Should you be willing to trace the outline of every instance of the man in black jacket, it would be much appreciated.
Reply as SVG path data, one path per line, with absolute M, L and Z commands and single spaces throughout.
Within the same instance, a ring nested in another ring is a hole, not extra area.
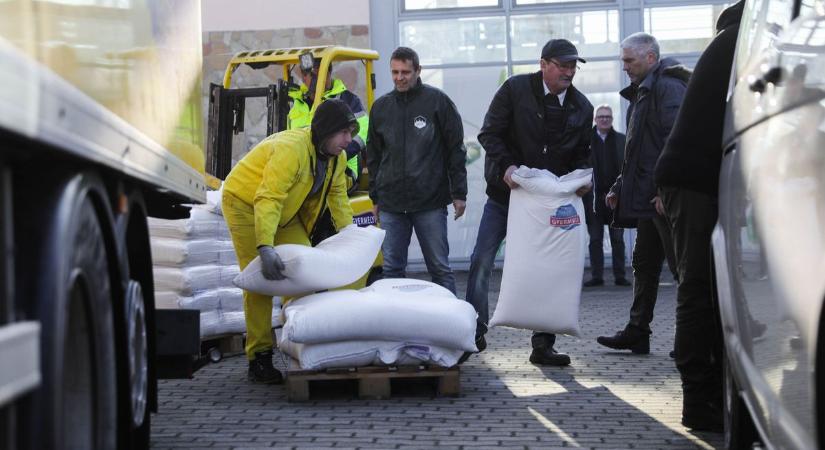
M 677 296 L 675 353 L 677 367 L 681 375 L 683 391 L 682 425 L 695 430 L 722 431 L 722 346 L 722 334 L 713 300 L 714 287 L 711 277 L 711 233 L 717 220 L 719 175 L 722 155 L 722 138 L 728 85 L 738 31 L 744 5 L 744 0 L 723 11 L 717 22 L 717 34 L 698 60 L 672 133 L 656 165 L 654 175 L 663 205 L 663 213 L 668 217 L 671 227 L 679 277 Z
M 660 59 L 658 41 L 648 33 L 634 33 L 621 43 L 623 67 L 632 84 L 619 93 L 630 102 L 627 123 L 627 139 L 622 172 L 606 198 L 606 203 L 614 212 L 614 226 L 638 229 L 631 263 L 634 273 L 634 300 L 627 326 L 613 336 L 598 336 L 597 342 L 612 349 L 628 349 L 637 354 L 649 354 L 649 338 L 663 260 L 667 259 L 668 265 L 675 277 L 675 266 L 669 228 L 664 217 L 657 213 L 654 205 L 657 195 L 652 176 L 654 166 L 673 125 L 684 96 L 689 71 L 670 58 Z
M 383 245 L 383 276 L 390 278 L 401 278 L 405 276 L 408 249 L 413 228 L 420 243 L 425 262 L 433 281 L 455 293 L 455 279 L 449 264 L 449 247 L 447 237 L 447 205 L 452 203 L 455 209 L 454 220 L 464 214 L 467 191 L 464 138 L 462 120 L 454 104 L 445 93 L 421 82 L 419 58 L 415 51 L 406 47 L 398 47 L 391 55 L 390 63 L 395 89 L 375 101 L 370 113 L 367 141 L 367 161 L 369 173 L 370 196 L 375 206 L 375 212 L 386 235 Z
M 496 253 L 505 237 L 510 191 L 519 187 L 510 179 L 513 172 L 519 165 L 548 170 L 560 177 L 576 169 L 589 167 L 589 150 L 593 109 L 588 99 L 571 84 L 578 68 L 577 62 L 585 62 L 578 54 L 576 47 L 565 39 L 549 40 L 542 50 L 539 72 L 512 76 L 499 88 L 490 105 L 478 138 L 485 151 L 485 175 L 488 199 L 485 205 L 471 262 L 466 298 L 479 314 L 476 340 L 481 351 L 486 344 L 483 337 L 487 329 L 489 281 Z M 570 363 L 569 355 L 558 353 L 554 348 L 555 334 L 535 332 L 533 336 L 530 360 L 533 364 L 564 366 Z M 592 187 L 587 185 L 576 192 L 580 196 L 585 195 Z
M 607 225 L 611 244 L 614 281 L 617 286 L 630 286 L 630 282 L 625 277 L 625 245 L 623 237 L 623 229 L 610 226 L 612 219 L 612 213 L 605 203 L 605 196 L 620 173 L 624 157 L 625 135 L 614 130 L 612 108 L 605 103 L 596 108 L 595 124 L 591 140 L 591 161 L 594 177 L 594 190 L 584 197 L 585 215 L 589 237 L 589 252 L 592 278 L 584 283 L 585 288 L 604 285 L 603 273 L 604 263 L 603 242 L 605 225 Z

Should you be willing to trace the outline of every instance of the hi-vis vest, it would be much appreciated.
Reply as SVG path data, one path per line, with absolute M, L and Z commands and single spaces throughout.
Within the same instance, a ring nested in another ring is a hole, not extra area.
M 349 91 L 341 80 L 334 78 L 332 88 L 323 94 L 322 100 L 337 98 L 345 102 L 351 109 L 359 124 L 359 133 L 353 140 L 353 145 L 357 145 L 359 153 L 364 150 L 367 135 L 369 119 L 359 98 Z M 308 90 L 304 84 L 297 89 L 289 89 L 288 94 L 293 100 L 293 105 L 288 114 L 287 121 L 287 130 L 311 126 L 312 112 L 304 97 Z M 358 171 L 358 159 L 356 154 L 348 160 L 347 165 L 357 177 Z

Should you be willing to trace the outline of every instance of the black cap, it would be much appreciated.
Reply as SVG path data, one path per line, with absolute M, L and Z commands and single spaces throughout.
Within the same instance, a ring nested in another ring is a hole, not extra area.
M 583 63 L 587 61 L 580 57 L 576 48 L 571 42 L 565 39 L 550 39 L 544 46 L 542 50 L 541 58 L 547 61 L 553 58 L 561 62 L 567 62 L 577 60 Z
M 328 99 L 319 105 L 311 121 L 311 135 L 312 141 L 316 148 L 319 149 L 319 145 L 332 135 L 344 129 L 354 125 L 355 129 L 353 136 L 358 133 L 359 125 L 354 115 L 346 103 L 338 99 Z

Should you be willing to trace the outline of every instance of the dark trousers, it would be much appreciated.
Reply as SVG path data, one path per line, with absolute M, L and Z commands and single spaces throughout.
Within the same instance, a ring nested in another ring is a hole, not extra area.
M 707 411 L 707 402 L 720 406 L 722 399 L 722 334 L 713 295 L 715 290 L 712 275 L 711 234 L 717 219 L 718 209 L 717 199 L 707 194 L 680 188 L 662 188 L 660 192 L 671 227 L 679 281 L 677 293 L 676 328 L 675 346 L 676 362 L 682 381 L 685 414 L 691 414 L 691 410 Z
M 675 266 L 670 228 L 665 218 L 657 215 L 653 219 L 638 219 L 636 239 L 631 262 L 634 277 L 633 288 L 634 299 L 630 313 L 630 319 L 626 330 L 631 334 L 638 335 L 651 334 L 650 326 L 657 298 L 659 282 L 663 261 L 667 260 L 671 272 L 676 279 Z
M 593 211 L 594 195 L 592 191 L 583 198 L 585 209 L 585 216 L 589 237 L 589 251 L 592 279 L 603 279 L 604 259 L 603 245 L 605 225 L 608 225 L 608 230 L 612 253 L 612 262 L 614 279 L 625 279 L 625 245 L 623 237 L 624 229 L 609 227 L 610 220 L 598 212 L 604 208 L 600 207 Z M 604 202 L 604 196 L 599 196 L 594 200 Z

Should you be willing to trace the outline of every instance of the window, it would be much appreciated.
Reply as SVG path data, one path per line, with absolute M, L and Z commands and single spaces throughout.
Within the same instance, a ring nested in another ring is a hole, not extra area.
M 738 73 L 744 73 L 746 65 L 753 55 L 759 54 L 763 50 L 773 46 L 779 35 L 787 26 L 791 20 L 793 5 L 793 0 L 756 0 L 747 2 L 743 14 L 737 46 L 737 56 L 736 65 Z
M 540 57 L 542 48 L 547 41 L 552 38 L 566 38 L 576 45 L 580 55 L 584 58 L 600 56 L 619 57 L 619 30 L 618 11 L 613 10 L 608 11 L 585 11 L 585 12 L 513 16 L 511 20 L 512 58 L 516 61 L 533 60 L 537 61 Z
M 583 1 L 583 0 L 516 0 L 516 5 L 520 6 L 524 5 L 545 4 L 560 3 L 575 1 Z M 585 1 L 589 0 L 584 0 Z
M 492 17 L 478 18 L 474 17 L 442 20 L 405 21 L 400 23 L 400 44 L 417 50 L 423 65 L 488 62 L 504 62 L 506 58 L 505 38 L 506 30 L 504 17 Z
M 715 34 L 715 22 L 719 15 L 726 5 L 721 4 L 717 5 L 702 5 L 652 8 L 645 8 L 644 15 L 644 31 L 656 37 L 659 42 L 661 55 L 698 52 L 703 51 Z
M 448 8 L 463 8 L 474 7 L 499 6 L 499 0 L 404 0 L 403 5 L 405 11 L 416 10 L 439 9 Z

